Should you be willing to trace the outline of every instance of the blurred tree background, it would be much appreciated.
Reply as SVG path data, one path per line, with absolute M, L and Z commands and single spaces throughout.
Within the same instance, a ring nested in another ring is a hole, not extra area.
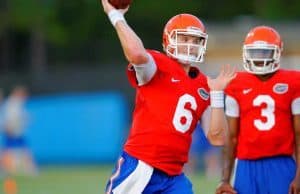
M 125 80 L 124 69 L 126 62 L 115 32 L 104 13 L 99 0 L 80 0 L 72 1 L 50 0 L 0 0 L 0 88 L 9 88 L 12 84 L 20 83 L 28 85 L 34 94 L 64 91 L 77 91 L 115 88 L 125 90 L 127 86 L 120 85 Z M 235 37 L 238 48 L 245 34 L 252 25 L 258 23 L 252 21 L 264 21 L 264 23 L 292 23 L 289 27 L 299 29 L 300 13 L 300 0 L 257 0 L 247 1 L 229 0 L 225 1 L 219 0 L 163 0 L 157 1 L 133 0 L 133 4 L 126 16 L 128 22 L 142 39 L 146 48 L 153 48 L 161 50 L 161 36 L 164 25 L 170 17 L 179 13 L 191 13 L 200 17 L 208 27 L 212 24 L 216 23 L 230 31 L 236 31 L 235 23 L 239 21 L 248 27 L 240 33 L 240 37 Z M 207 29 L 211 33 L 219 29 L 212 27 Z M 211 42 L 219 38 L 213 36 Z M 240 50 L 237 50 L 237 55 L 240 55 Z

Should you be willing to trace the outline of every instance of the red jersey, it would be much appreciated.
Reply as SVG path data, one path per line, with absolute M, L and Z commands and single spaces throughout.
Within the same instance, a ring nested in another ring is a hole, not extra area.
M 236 78 L 229 84 L 226 90 L 226 94 L 232 97 L 237 101 L 239 108 L 239 127 L 237 149 L 237 158 L 242 159 L 254 159 L 279 155 L 292 155 L 294 151 L 294 131 L 293 127 L 291 105 L 293 100 L 300 97 L 300 80 L 299 73 L 295 71 L 285 70 L 278 70 L 271 78 L 266 81 L 261 81 L 254 75 L 249 73 L 243 72 L 238 73 Z
M 179 63 L 163 54 L 156 51 L 149 51 L 153 58 L 157 66 L 157 70 L 153 78 L 147 84 L 140 86 L 137 85 L 135 72 L 128 69 L 128 75 L 130 83 L 136 88 L 136 92 L 135 109 L 133 115 L 133 120 L 128 139 L 125 145 L 125 151 L 131 155 L 147 163 L 155 168 L 159 169 L 170 175 L 177 175 L 181 173 L 183 165 L 187 162 L 188 154 L 192 139 L 191 135 L 195 128 L 202 114 L 209 104 L 209 90 L 206 77 L 196 68 L 193 69 L 196 74 L 194 78 L 188 76 Z

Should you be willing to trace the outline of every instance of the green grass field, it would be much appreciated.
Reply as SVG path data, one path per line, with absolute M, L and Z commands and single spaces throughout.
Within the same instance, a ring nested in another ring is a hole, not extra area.
M 18 189 L 18 194 L 99 194 L 104 193 L 104 189 L 106 184 L 107 178 L 111 175 L 112 166 L 99 166 L 61 167 L 56 167 L 44 167 L 40 168 L 39 176 L 33 177 L 14 177 L 17 183 Z M 193 182 L 195 194 L 212 194 L 218 182 L 214 180 L 208 180 L 200 173 L 190 176 L 191 181 Z M 3 183 L 3 178 L 0 178 L 1 182 Z M 0 193 L 3 193 L 2 187 Z

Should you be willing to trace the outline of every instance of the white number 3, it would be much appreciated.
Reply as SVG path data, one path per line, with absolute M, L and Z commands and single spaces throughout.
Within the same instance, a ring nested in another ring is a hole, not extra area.
M 185 94 L 179 98 L 175 112 L 173 119 L 173 125 L 177 131 L 184 133 L 189 130 L 190 127 L 192 123 L 193 117 L 191 110 L 187 109 L 185 107 L 188 103 L 192 106 L 189 108 L 196 111 L 197 105 L 196 101 L 194 97 L 188 94 Z
M 263 121 L 259 119 L 255 119 L 254 122 L 254 124 L 259 130 L 264 131 L 270 130 L 275 124 L 275 113 L 274 115 L 275 107 L 275 102 L 272 97 L 271 97 L 268 95 L 260 95 L 256 97 L 253 102 L 253 106 L 261 106 L 262 104 L 266 104 L 266 107 L 261 109 L 261 116 L 266 117 L 266 121 Z

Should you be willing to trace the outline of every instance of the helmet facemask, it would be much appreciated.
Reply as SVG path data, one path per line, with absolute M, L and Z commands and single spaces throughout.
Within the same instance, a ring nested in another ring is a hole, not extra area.
M 172 57 L 176 59 L 181 63 L 186 64 L 197 64 L 203 62 L 206 49 L 207 39 L 208 37 L 206 33 L 203 33 L 200 29 L 193 27 L 189 27 L 191 28 L 183 29 L 177 29 L 173 30 L 168 34 L 167 35 L 168 41 L 169 43 L 165 49 L 167 55 Z M 199 38 L 199 40 L 194 43 L 179 41 L 179 35 L 195 37 L 196 39 Z
M 267 44 L 263 42 L 264 43 L 256 43 L 252 44 L 244 45 L 243 50 L 243 56 L 244 66 L 245 70 L 251 73 L 260 75 L 272 73 L 279 69 L 280 65 L 279 63 L 280 61 L 280 56 L 281 52 L 280 48 L 276 45 Z

